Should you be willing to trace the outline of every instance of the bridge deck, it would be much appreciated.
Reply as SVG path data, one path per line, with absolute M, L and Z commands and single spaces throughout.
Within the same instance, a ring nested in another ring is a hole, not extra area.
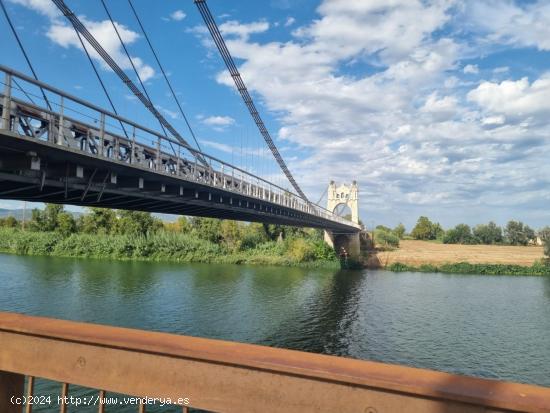
M 0 97 L 1 116 L 0 129 L 0 198 L 126 209 L 272 223 L 328 229 L 336 233 L 352 233 L 360 230 L 360 226 L 318 206 L 307 202 L 291 192 L 248 172 L 206 154 L 191 150 L 179 142 L 21 74 L 0 66 L 0 72 L 5 72 L 4 92 Z M 41 87 L 55 96 L 50 102 L 51 109 L 35 103 L 39 95 L 28 91 L 32 87 Z M 208 166 L 196 160 L 197 152 L 207 160 Z M 18 85 L 26 81 L 25 90 Z M 19 80 L 16 87 L 13 82 L 15 78 Z

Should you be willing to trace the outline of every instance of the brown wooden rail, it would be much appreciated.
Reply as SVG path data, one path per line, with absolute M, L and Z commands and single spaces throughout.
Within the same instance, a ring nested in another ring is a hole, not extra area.
M 421 369 L 230 342 L 82 323 L 0 312 L 0 413 L 22 411 L 21 407 L 10 405 L 10 396 L 23 394 L 24 377 L 39 377 L 105 391 L 141 397 L 178 399 L 188 398 L 190 406 L 218 412 L 299 412 L 380 413 L 407 412 L 435 413 L 488 412 L 550 412 L 550 388 L 460 376 Z M 27 392 L 32 391 L 31 383 L 27 387 Z

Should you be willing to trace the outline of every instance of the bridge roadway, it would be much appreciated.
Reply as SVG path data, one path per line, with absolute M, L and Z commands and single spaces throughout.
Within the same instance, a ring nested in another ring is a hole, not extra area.
M 255 175 L 208 155 L 186 147 L 177 141 L 69 94 L 0 65 L 0 72 L 4 73 L 3 92 L 0 96 L 2 115 L 0 123 L 0 198 L 88 206 L 102 207 L 290 225 L 325 229 L 333 233 L 350 234 L 359 232 L 360 226 L 317 205 L 307 202 L 295 194 Z M 196 159 L 197 152 L 208 161 L 207 167 Z M 49 95 L 47 103 L 41 98 L 40 87 Z

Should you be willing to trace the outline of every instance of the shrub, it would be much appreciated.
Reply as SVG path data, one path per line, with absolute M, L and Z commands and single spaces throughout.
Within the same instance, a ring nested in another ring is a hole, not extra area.
M 389 247 L 395 248 L 399 246 L 399 241 L 400 243 L 399 237 L 390 231 L 386 231 L 378 229 L 379 230 L 375 230 L 374 239 L 376 244 L 386 248 Z
M 311 261 L 315 259 L 315 249 L 305 240 L 301 238 L 296 238 L 288 241 L 286 251 L 287 249 L 287 255 L 294 261 L 299 263 L 304 262 Z
M 538 235 L 542 241 L 543 243 L 544 249 L 544 253 L 547 258 L 550 259 L 550 227 L 547 226 L 540 230 L 539 229 Z

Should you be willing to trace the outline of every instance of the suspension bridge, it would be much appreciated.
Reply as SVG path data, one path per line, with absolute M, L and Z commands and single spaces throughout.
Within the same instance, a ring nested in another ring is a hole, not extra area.
M 210 155 L 203 151 L 132 2 L 128 2 L 194 141 L 194 146 L 156 109 L 122 39 L 105 2 L 100 1 L 133 68 L 136 84 L 101 45 L 75 13 L 61 0 L 52 0 L 73 29 L 112 108 L 105 109 L 40 80 L 4 4 L 0 1 L 5 17 L 33 75 L 29 76 L 6 66 L 0 66 L 2 80 L 0 136 L 0 198 L 8 199 L 123 209 L 321 228 L 335 235 L 356 235 L 361 229 L 357 219 L 353 222 L 310 201 L 297 183 L 271 137 L 250 95 L 205 1 L 194 1 L 245 104 L 264 141 L 293 189 L 286 188 L 247 170 Z M 92 51 L 101 57 L 130 91 L 158 121 L 161 132 L 120 115 L 91 56 Z

